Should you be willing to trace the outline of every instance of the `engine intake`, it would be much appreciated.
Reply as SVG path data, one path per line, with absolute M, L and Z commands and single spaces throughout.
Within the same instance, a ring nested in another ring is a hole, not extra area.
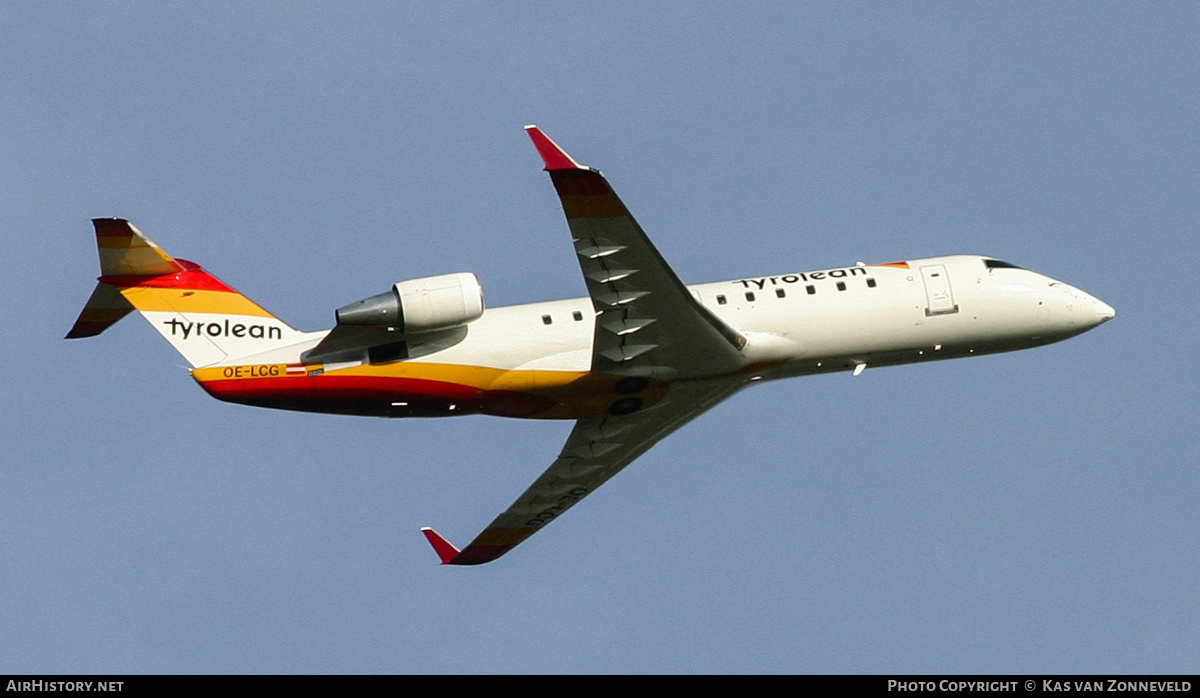
M 339 326 L 393 327 L 402 334 L 430 332 L 464 325 L 481 317 L 485 307 L 481 284 L 475 274 L 464 272 L 397 282 L 391 290 L 339 308 L 335 313 Z

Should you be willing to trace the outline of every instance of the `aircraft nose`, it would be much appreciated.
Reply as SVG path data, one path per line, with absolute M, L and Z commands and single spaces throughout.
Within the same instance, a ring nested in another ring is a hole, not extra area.
M 1115 317 L 1116 313 L 1115 308 L 1094 297 L 1092 299 L 1094 303 L 1097 322 L 1099 324 L 1107 321 Z
M 1115 317 L 1116 313 L 1115 309 L 1092 295 L 1078 288 L 1059 282 L 1055 282 L 1051 285 L 1066 292 L 1065 296 L 1060 296 L 1060 300 L 1066 302 L 1065 313 L 1061 317 L 1069 327 L 1075 327 L 1074 332 L 1085 331 L 1095 327 Z

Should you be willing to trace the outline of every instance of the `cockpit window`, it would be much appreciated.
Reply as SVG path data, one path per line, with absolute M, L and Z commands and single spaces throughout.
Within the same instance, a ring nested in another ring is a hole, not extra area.
M 994 259 L 984 259 L 983 261 L 987 269 L 1003 268 L 1022 269 L 1022 268 L 1010 263 Z

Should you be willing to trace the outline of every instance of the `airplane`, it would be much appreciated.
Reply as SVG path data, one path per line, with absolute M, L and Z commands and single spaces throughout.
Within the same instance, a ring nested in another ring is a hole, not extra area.
M 172 257 L 124 218 L 94 219 L 101 269 L 98 284 L 66 338 L 96 336 L 136 309 L 193 366 L 192 377 L 211 396 L 228 402 L 287 410 L 390 417 L 441 417 L 474 414 L 576 421 L 560 453 L 543 474 L 463 550 L 429 527 L 421 529 L 444 565 L 477 565 L 495 560 L 556 519 L 661 440 L 738 391 L 760 381 L 843 371 L 859 376 L 865 369 L 1020 350 L 1068 339 L 1115 317 L 1115 309 L 1078 288 L 992 257 L 959 255 L 764 276 L 687 286 L 676 275 L 598 170 L 581 165 L 534 125 L 525 127 L 559 195 L 588 293 L 588 297 L 486 309 L 479 278 L 466 272 L 396 282 L 389 291 L 337 308 L 332 330 L 305 333 L 290 326 L 193 263 Z

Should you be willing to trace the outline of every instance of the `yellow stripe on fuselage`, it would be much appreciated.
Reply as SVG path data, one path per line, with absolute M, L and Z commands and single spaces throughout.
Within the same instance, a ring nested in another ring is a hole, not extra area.
M 382 381 L 390 379 L 409 379 L 441 382 L 470 388 L 481 391 L 508 391 L 547 397 L 556 401 L 555 406 L 533 416 L 538 418 L 557 419 L 596 418 L 610 416 L 608 410 L 614 401 L 625 396 L 615 390 L 616 383 L 627 377 L 575 371 L 509 370 L 467 365 L 399 361 L 381 365 L 365 365 L 314 373 L 320 366 L 308 366 L 305 374 L 288 375 L 282 366 L 271 365 L 272 370 L 259 375 L 278 376 L 280 380 L 316 378 L 318 390 L 322 376 L 378 378 Z M 195 369 L 192 373 L 194 379 L 200 383 L 242 379 L 253 376 L 255 367 L 215 367 Z M 650 380 L 649 385 L 636 395 L 647 407 L 660 401 L 667 394 L 667 384 L 657 380 Z

